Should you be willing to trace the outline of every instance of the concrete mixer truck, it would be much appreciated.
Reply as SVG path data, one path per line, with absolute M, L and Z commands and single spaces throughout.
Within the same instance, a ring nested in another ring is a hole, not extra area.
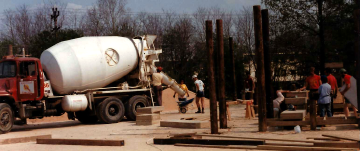
M 0 133 L 4 133 L 8 132 L 12 129 L 15 120 L 25 123 L 27 119 L 41 118 L 49 116 L 60 116 L 67 113 L 69 119 L 77 119 L 83 123 L 94 123 L 99 121 L 103 123 L 115 123 L 120 121 L 125 117 L 131 120 L 136 120 L 136 109 L 142 107 L 154 105 L 151 84 L 151 74 L 156 71 L 155 62 L 159 62 L 159 55 L 163 51 L 155 49 L 153 42 L 157 36 L 152 35 L 148 35 L 139 37 L 130 38 L 110 36 L 106 37 L 84 37 L 61 42 L 44 51 L 41 55 L 40 59 L 36 58 L 27 57 L 23 51 L 23 55 L 12 55 L 4 56 L 0 63 Z M 181 95 L 185 94 L 178 86 L 174 80 L 163 73 L 164 77 L 163 82 L 168 86 Z

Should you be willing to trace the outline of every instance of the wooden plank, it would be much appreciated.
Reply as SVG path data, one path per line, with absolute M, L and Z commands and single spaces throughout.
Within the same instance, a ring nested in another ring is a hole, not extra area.
M 193 136 L 197 134 L 197 132 L 193 132 L 195 133 L 188 133 L 174 134 L 170 134 L 170 136 L 177 137 L 188 137 Z
M 79 139 L 37 139 L 36 142 L 38 144 L 46 144 L 63 145 L 78 145 L 95 146 L 124 146 L 124 140 L 97 140 Z
M 160 114 L 140 114 L 142 115 L 138 115 L 136 116 L 136 120 L 160 120 Z
M 324 118 L 320 117 L 319 116 L 316 120 L 317 125 L 329 125 L 346 124 L 358 124 L 358 122 L 359 120 L 354 117 L 348 117 L 348 119 L 346 119 L 342 117 L 332 117 L 328 118 L 328 116 L 325 121 Z
M 303 126 L 310 125 L 310 121 L 308 120 L 304 121 L 267 121 L 268 126 L 298 126 L 296 125 Z
M 240 103 L 237 101 L 226 101 L 226 105 L 236 105 Z
M 0 145 L 7 144 L 23 143 L 30 142 L 35 142 L 37 138 L 38 139 L 51 139 L 52 137 L 52 135 L 36 135 L 38 136 L 34 136 L 22 137 L 14 138 L 0 139 Z
M 245 145 L 239 146 L 230 146 L 214 145 L 207 145 L 191 144 L 176 144 L 173 146 L 189 147 L 194 147 L 209 148 L 213 148 L 228 149 L 257 149 L 257 147 L 255 146 L 249 146 Z
M 359 143 L 360 142 L 317 142 L 313 144 L 315 145 L 313 146 L 318 147 L 331 147 L 346 148 L 360 148 Z
M 274 142 L 269 143 L 265 142 L 265 145 L 269 145 L 284 146 L 300 146 L 309 147 L 313 147 L 314 143 L 293 143 L 295 142 L 287 143 L 272 143 Z
M 305 97 L 299 97 L 297 98 L 285 98 L 285 104 L 300 105 L 308 104 L 307 103 L 307 99 L 309 98 Z
M 153 107 L 149 107 L 139 108 L 136 110 L 138 115 L 141 114 L 149 114 L 158 113 L 164 110 L 164 107 L 162 106 L 151 106 Z
M 308 97 L 308 92 L 306 91 L 300 91 L 302 92 L 296 91 L 289 91 L 291 92 L 285 93 L 285 97 L 288 98 L 303 97 L 304 97 L 308 98 L 309 96 Z
M 325 68 L 343 68 L 343 62 L 332 62 L 330 63 L 325 63 Z
M 167 120 L 165 121 L 160 121 L 160 127 L 168 127 L 183 128 L 187 128 L 196 129 L 205 128 L 210 126 L 210 122 L 209 121 L 205 121 L 189 120 Z
M 159 120 L 136 120 L 136 125 L 144 125 L 142 126 L 147 125 L 152 125 L 160 123 L 159 122 Z
M 359 142 L 360 140 L 358 139 L 345 137 L 336 135 L 326 134 L 322 134 L 322 136 L 327 137 L 336 138 L 344 140 L 355 141 Z
M 258 149 L 277 150 L 282 150 L 291 151 L 293 150 L 300 151 L 298 150 L 303 151 L 337 151 L 352 150 L 356 150 L 358 149 L 346 148 L 341 148 L 325 147 L 309 147 L 293 146 L 284 146 L 268 145 L 260 145 L 259 144 Z
M 305 118 L 306 114 L 306 110 L 297 110 L 295 111 L 285 111 L 280 114 L 280 119 L 283 120 L 303 120 Z
M 198 134 L 195 136 L 211 137 L 227 138 L 238 139 L 254 140 L 271 141 L 275 141 L 292 142 L 298 142 L 311 143 L 318 142 L 318 141 L 302 140 L 285 139 L 281 139 L 267 138 L 261 138 L 247 137 L 237 136 L 233 136 L 217 135 L 212 135 L 202 134 Z
M 213 145 L 256 145 L 264 145 L 265 143 L 264 141 L 260 140 L 235 140 L 217 139 L 182 139 L 172 138 L 174 139 L 166 138 L 154 138 L 154 144 L 165 145 L 172 145 L 180 143 L 181 144 L 194 144 Z
M 332 141 L 340 141 L 340 139 L 330 138 L 322 137 L 324 138 L 316 137 L 307 137 L 307 139 L 321 140 Z

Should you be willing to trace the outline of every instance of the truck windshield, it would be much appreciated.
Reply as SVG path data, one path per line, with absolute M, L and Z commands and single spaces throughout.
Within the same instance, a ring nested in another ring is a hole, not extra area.
M 17 76 L 16 75 L 16 63 L 12 61 L 8 61 L 6 62 L 1 62 L 0 65 L 0 78 L 13 77 Z

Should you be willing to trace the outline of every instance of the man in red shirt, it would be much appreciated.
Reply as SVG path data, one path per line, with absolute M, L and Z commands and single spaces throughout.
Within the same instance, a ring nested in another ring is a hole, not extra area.
M 341 69 L 340 72 L 344 82 L 342 83 L 346 85 L 345 89 L 340 92 L 344 97 L 344 95 L 350 88 L 351 86 L 350 80 L 351 76 L 346 73 L 348 72 L 344 69 Z M 350 104 L 350 101 L 346 98 L 345 97 L 344 111 L 345 117 L 346 119 L 349 115 L 349 111 L 348 104 Z M 356 108 L 352 105 L 351 105 L 356 117 L 357 117 L 357 112 Z
M 331 106 L 332 116 L 334 111 L 333 106 L 333 99 L 337 97 L 337 94 L 338 86 L 336 78 L 331 74 L 332 72 L 330 68 L 326 68 L 326 70 L 324 72 L 327 77 L 328 80 L 328 84 L 330 84 L 332 92 L 331 99 Z
M 322 83 L 320 79 L 322 78 L 320 76 L 315 74 L 315 69 L 316 68 L 312 67 L 310 69 L 310 75 L 306 78 L 304 87 L 300 89 L 299 90 L 301 91 L 307 88 L 311 91 L 309 92 L 317 92 L 319 87 Z

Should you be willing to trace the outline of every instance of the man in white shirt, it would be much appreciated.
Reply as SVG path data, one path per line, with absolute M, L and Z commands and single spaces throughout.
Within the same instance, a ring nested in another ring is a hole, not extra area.
M 194 83 L 196 87 L 196 104 L 198 108 L 198 111 L 194 113 L 204 113 L 204 97 L 205 99 L 204 91 L 204 87 L 205 87 L 204 83 L 200 80 L 198 80 L 197 75 L 193 75 L 192 78 L 194 81 Z M 201 107 L 200 104 L 199 102 L 201 98 Z M 200 106 L 201 108 L 203 110 L 200 110 Z
M 162 84 L 163 76 L 160 72 L 162 71 L 162 67 L 158 67 L 157 69 L 157 73 L 153 73 L 152 76 L 152 80 L 153 88 L 155 95 L 155 96 L 157 103 L 158 106 L 162 106 Z

